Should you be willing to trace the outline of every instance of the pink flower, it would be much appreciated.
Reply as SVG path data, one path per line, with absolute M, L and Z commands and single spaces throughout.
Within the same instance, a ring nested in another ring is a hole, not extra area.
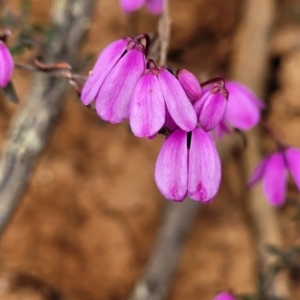
M 218 293 L 213 299 L 214 300 L 235 300 L 235 298 L 231 293 L 227 292 L 220 292 L 222 293 Z
M 192 105 L 185 94 L 178 80 L 166 69 L 162 67 L 157 67 L 151 59 L 148 63 L 149 67 L 143 73 L 137 85 L 131 102 L 129 119 L 131 128 L 134 134 L 139 137 L 150 137 L 157 133 L 163 126 L 165 121 L 166 109 L 178 127 L 185 131 L 192 131 L 196 126 L 197 121 L 196 114 Z
M 240 83 L 234 81 L 226 82 L 226 88 L 229 94 L 228 103 L 226 112 L 222 121 L 216 130 L 217 135 L 220 139 L 224 132 L 221 127 L 231 128 L 227 125 L 229 124 L 238 129 L 243 130 L 248 130 L 255 126 L 260 120 L 260 110 L 265 108 L 265 104 L 249 89 L 245 86 Z M 224 131 L 227 133 L 227 130 Z
M 1 39 L 0 42 L 0 88 L 2 88 L 6 87 L 10 80 L 12 75 L 14 66 L 14 62 L 12 56 L 4 42 Z
M 289 171 L 293 178 L 299 191 L 300 191 L 300 150 L 292 147 L 290 147 L 277 151 L 263 159 L 255 169 L 249 181 L 249 187 L 253 186 L 256 183 L 261 179 L 264 193 L 268 201 L 271 205 L 278 206 L 283 205 L 285 201 L 286 196 L 287 176 Z
M 221 79 L 219 83 L 212 80 L 215 83 L 203 90 L 200 98 L 194 103 L 194 107 L 198 122 L 197 127 L 189 132 L 184 131 L 178 127 L 171 113 L 166 108 L 165 115 L 165 122 L 162 131 L 166 133 L 167 137 L 158 156 L 155 169 L 155 180 L 160 191 L 166 198 L 176 201 L 181 201 L 187 196 L 194 200 L 204 203 L 210 203 L 217 193 L 221 182 L 221 162 L 214 142 L 211 133 L 207 132 L 214 128 L 221 120 L 226 110 L 227 102 L 227 92 Z M 182 83 L 187 93 L 196 95 L 193 80 L 191 86 L 189 86 L 190 73 Z
M 194 107 L 196 112 L 198 116 L 198 122 L 201 127 L 206 131 L 210 131 L 216 127 L 221 121 L 226 111 L 227 107 L 227 103 L 228 93 L 224 86 L 224 82 L 218 82 L 203 89 L 202 94 L 199 100 L 194 103 Z
M 184 69 L 180 69 L 182 70 L 177 71 L 176 77 L 177 77 L 180 83 L 186 94 L 192 103 L 200 99 L 201 95 L 201 87 L 198 80 L 197 79 L 192 73 Z
M 155 172 L 155 179 L 158 187 L 162 194 L 168 199 L 176 201 L 182 201 L 188 195 L 191 199 L 205 203 L 209 203 L 217 193 L 221 179 L 221 166 L 220 159 L 213 140 L 210 135 L 200 128 L 196 128 L 188 133 L 178 129 L 173 132 L 165 141 L 160 152 L 156 163 Z
M 121 8 L 122 8 L 124 12 L 129 13 L 139 9 L 143 5 L 145 4 L 148 10 L 153 14 L 158 14 L 162 12 L 163 4 L 162 5 L 162 0 L 120 0 Z
M 131 38 L 126 38 L 113 42 L 106 47 L 99 56 L 95 65 L 83 88 L 81 95 L 81 100 L 85 106 L 96 100 L 96 111 L 101 118 L 112 123 L 119 123 L 128 118 L 129 112 L 130 102 L 139 79 L 145 68 L 145 55 L 147 51 L 148 44 L 148 40 L 144 34 L 133 39 Z M 144 37 L 146 40 L 146 50 L 141 41 Z

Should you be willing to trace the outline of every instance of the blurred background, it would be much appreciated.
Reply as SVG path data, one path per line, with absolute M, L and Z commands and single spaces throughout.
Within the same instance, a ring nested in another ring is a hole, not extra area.
M 153 140 L 137 139 L 131 134 L 127 123 L 112 125 L 101 121 L 96 114 L 82 105 L 74 89 L 70 86 L 63 108 L 50 139 L 38 162 L 18 210 L 1 238 L 0 245 L 0 299 L 65 300 L 127 299 L 134 284 L 142 273 L 152 250 L 160 223 L 165 200 L 156 187 L 153 174 L 156 158 L 162 143 L 162 136 Z M 200 210 L 190 230 L 177 268 L 168 299 L 181 300 L 211 299 L 218 290 L 230 289 L 238 293 L 253 293 L 257 285 L 257 268 L 256 238 L 250 218 L 245 196 L 246 190 L 246 180 L 239 167 L 241 160 L 241 152 L 234 152 L 223 164 L 223 178 L 220 190 L 214 201 Z M 238 24 L 242 21 L 244 0 L 170 0 L 172 27 L 168 64 L 175 68 L 186 68 L 202 80 L 218 74 L 230 79 L 229 70 L 232 61 L 233 41 Z M 269 68 L 264 97 L 269 107 L 264 116 L 284 142 L 300 148 L 300 0 L 278 0 L 270 43 Z M 80 74 L 88 74 L 99 52 L 109 43 L 124 36 L 156 32 L 158 17 L 149 14 L 144 8 L 129 15 L 123 13 L 117 0 L 97 0 L 90 22 L 87 35 L 79 51 L 78 60 L 83 60 Z M 24 22 L 29 26 L 48 28 L 53 1 L 40 1 L 2 0 L 0 8 L 1 29 L 5 28 L 18 16 L 22 16 L 18 23 L 11 27 L 13 35 L 9 40 L 9 45 L 15 44 Z M 8 101 L 0 94 L 0 144 L 2 148 L 11 121 L 15 113 L 23 107 L 33 83 L 33 75 L 25 71 L 14 70 L 13 81 L 21 103 L 16 105 Z M 278 211 L 286 248 L 300 244 L 299 223 L 294 220 L 295 210 L 294 202 L 300 199 L 294 185 L 290 182 L 287 205 Z M 297 272 L 290 272 L 291 299 L 300 299 L 300 283 Z M 35 49 L 28 49 L 14 55 L 15 61 L 31 63 L 36 54 Z M 267 137 L 261 142 L 266 154 L 274 149 L 273 142 Z

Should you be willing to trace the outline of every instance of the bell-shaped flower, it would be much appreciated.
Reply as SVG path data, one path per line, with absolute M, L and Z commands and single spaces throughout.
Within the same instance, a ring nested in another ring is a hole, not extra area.
M 292 147 L 288 147 L 275 152 L 263 159 L 255 169 L 249 181 L 248 186 L 251 187 L 260 180 L 262 181 L 263 191 L 267 199 L 270 204 L 276 206 L 280 206 L 284 204 L 286 196 L 287 179 L 288 171 L 290 172 L 294 180 L 299 191 L 300 191 L 300 150 Z
M 198 124 L 206 131 L 210 131 L 216 127 L 220 123 L 224 116 L 227 108 L 227 103 L 228 93 L 226 89 L 223 81 L 222 80 L 204 88 L 201 96 L 199 100 L 194 103 L 195 110 L 198 117 Z
M 126 38 L 113 42 L 106 47 L 99 56 L 96 63 L 87 80 L 83 88 L 81 95 L 81 99 L 84 105 L 91 104 L 95 99 L 96 103 L 95 106 L 98 114 L 102 119 L 114 123 L 119 123 L 128 118 L 131 99 L 138 81 L 145 68 L 145 55 L 147 51 L 148 38 L 144 35 L 134 38 Z M 146 38 L 146 47 L 141 42 L 142 38 Z
M 163 5 L 162 0 L 120 0 L 121 8 L 122 8 L 124 12 L 129 13 L 139 9 L 140 8 L 145 4 L 148 10 L 153 14 L 158 14 L 162 12 Z
M 201 95 L 201 87 L 199 82 L 195 75 L 188 71 L 184 69 L 178 70 L 176 76 L 186 94 L 192 103 L 193 103 L 199 99 L 200 99 Z
M 264 109 L 266 106 L 263 101 L 258 98 L 251 90 L 244 85 L 238 82 L 232 81 L 228 81 L 226 84 L 226 88 L 229 93 L 228 103 L 226 112 L 222 123 L 229 124 L 234 127 L 241 130 L 248 130 L 252 128 L 257 125 L 261 118 L 260 113 L 261 109 Z M 221 138 L 223 134 L 222 128 L 218 128 L 217 133 L 217 137 Z
M 235 300 L 236 298 L 229 292 L 221 292 L 216 295 L 215 296 L 213 299 L 214 300 Z
M 12 75 L 14 66 L 14 62 L 12 56 L 5 43 L 1 40 L 0 41 L 0 88 L 2 88 L 6 87 L 10 80 Z
M 188 195 L 191 199 L 205 203 L 209 203 L 214 197 L 218 191 L 221 179 L 221 166 L 220 159 L 213 140 L 210 135 L 200 128 L 196 127 L 192 132 L 186 132 L 180 129 L 176 130 L 167 137 L 158 156 L 155 169 L 155 180 L 159 189 L 164 196 L 168 199 L 176 201 L 182 201 Z
M 151 59 L 148 63 L 148 69 L 146 69 L 137 84 L 130 106 L 130 113 L 129 117 L 131 129 L 136 136 L 141 137 L 150 137 L 157 133 L 163 126 L 165 122 L 166 110 L 167 109 L 171 117 L 178 126 L 180 128 L 185 131 L 192 131 L 196 126 L 197 121 L 196 114 L 193 107 L 177 79 L 166 69 L 162 67 L 157 67 Z

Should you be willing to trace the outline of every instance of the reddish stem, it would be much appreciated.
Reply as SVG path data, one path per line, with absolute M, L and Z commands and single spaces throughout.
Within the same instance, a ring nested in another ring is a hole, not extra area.
M 150 45 L 150 38 L 148 34 L 140 34 L 142 35 L 139 35 L 134 39 L 139 42 L 142 42 L 140 41 L 144 39 L 145 41 L 145 54 L 147 57 Z

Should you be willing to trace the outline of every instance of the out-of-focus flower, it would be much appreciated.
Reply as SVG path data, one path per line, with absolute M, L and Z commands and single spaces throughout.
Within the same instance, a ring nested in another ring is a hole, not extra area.
M 101 118 L 112 123 L 119 123 L 128 118 L 131 99 L 138 81 L 145 68 L 146 60 L 145 56 L 146 52 L 145 47 L 141 42 L 145 35 L 134 38 L 126 38 L 113 42 L 106 47 L 99 56 L 96 63 L 87 80 L 83 88 L 81 95 L 81 99 L 84 105 L 90 104 L 96 99 L 96 111 Z
M 153 61 L 149 60 L 147 68 L 143 73 L 137 85 L 131 102 L 129 119 L 131 128 L 134 134 L 139 137 L 150 137 L 157 133 L 163 126 L 165 121 L 166 109 L 167 109 L 171 117 L 178 126 L 180 128 L 185 131 L 191 131 L 196 127 L 197 121 L 196 114 L 193 107 L 177 79 L 165 68 L 156 66 Z
M 216 127 L 220 123 L 223 118 L 226 111 L 227 105 L 228 92 L 225 88 L 224 83 L 218 82 L 212 85 L 207 87 L 203 89 L 202 94 L 199 100 L 194 103 L 194 107 L 197 115 L 198 115 L 198 122 L 201 127 L 206 131 L 210 131 Z
M 210 135 L 200 128 L 196 128 L 190 132 L 185 132 L 180 129 L 175 130 L 165 141 L 160 152 L 156 163 L 155 172 L 155 179 L 158 187 L 162 194 L 168 199 L 176 201 L 182 201 L 188 195 L 191 199 L 205 203 L 209 203 L 217 193 L 221 179 L 221 166 L 220 159 L 213 140 Z
M 214 300 L 234 300 L 236 299 L 231 293 L 227 292 L 220 292 L 222 293 L 218 293 L 213 299 Z
M 255 169 L 249 181 L 249 187 L 251 187 L 261 179 L 264 193 L 268 201 L 271 205 L 278 206 L 283 205 L 285 201 L 286 196 L 287 176 L 289 171 L 293 178 L 299 191 L 300 191 L 300 150 L 296 148 L 292 147 L 288 147 L 277 151 L 263 159 Z
M 12 75 L 14 66 L 14 62 L 12 56 L 4 42 L 1 39 L 0 42 L 0 88 L 2 88 L 6 87 L 10 80 Z
M 216 130 L 218 138 L 221 138 L 224 132 L 226 133 L 230 127 L 229 125 L 241 130 L 248 130 L 255 126 L 260 120 L 260 110 L 266 107 L 265 106 L 264 102 L 259 99 L 252 91 L 242 84 L 234 81 L 227 81 L 226 84 L 226 88 L 229 94 L 227 109 L 223 119 Z M 226 128 L 225 131 L 222 129 Z
M 195 76 L 195 75 L 188 71 L 189 70 L 182 69 L 178 71 L 177 72 L 176 76 L 178 80 L 183 88 L 186 94 L 192 103 L 200 99 L 201 95 L 201 87 L 199 82 Z
M 158 14 L 162 12 L 163 5 L 162 0 L 120 0 L 121 8 L 122 8 L 124 12 L 129 13 L 139 9 L 140 8 L 145 4 L 148 10 L 153 14 Z

